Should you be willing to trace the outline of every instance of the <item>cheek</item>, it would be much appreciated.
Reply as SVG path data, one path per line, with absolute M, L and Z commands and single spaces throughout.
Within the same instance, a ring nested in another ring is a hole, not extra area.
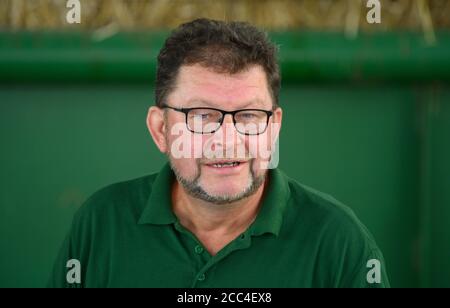
M 269 136 L 269 134 L 265 133 L 267 134 L 260 135 L 257 137 L 251 137 L 247 140 L 246 141 L 246 149 L 247 149 L 250 156 L 250 157 L 254 158 L 258 160 L 265 160 L 270 158 L 271 144 Z
M 194 151 L 193 141 L 191 138 L 190 134 L 182 134 L 180 135 L 171 135 L 167 136 L 168 143 L 167 141 L 168 150 L 172 164 L 181 172 L 185 175 L 190 174 L 197 172 L 197 163 Z
M 174 159 L 173 161 L 172 159 L 172 164 L 174 164 L 178 171 L 179 171 L 186 177 L 188 177 L 197 173 L 197 168 L 196 163 L 191 161 L 187 159 Z
M 193 146 L 191 150 L 192 156 L 192 157 L 199 158 L 199 159 L 204 157 L 205 156 L 203 152 L 206 146 L 208 145 L 209 135 L 196 134 L 192 134 L 191 139 L 192 144 Z

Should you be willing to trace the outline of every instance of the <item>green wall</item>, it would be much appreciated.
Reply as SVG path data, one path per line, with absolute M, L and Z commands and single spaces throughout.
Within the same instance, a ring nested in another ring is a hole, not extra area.
M 422 285 L 436 285 L 450 287 L 450 172 L 450 92 L 448 88 L 444 89 L 437 87 L 425 93 L 425 99 L 428 103 L 423 108 L 423 143 L 422 168 L 423 193 L 422 208 L 422 235 L 424 239 L 422 249 L 423 259 L 429 261 L 424 264 L 423 269 L 425 273 Z
M 289 51 L 282 54 L 287 77 L 283 85 L 281 100 L 285 115 L 280 144 L 280 167 L 297 180 L 333 195 L 351 207 L 372 232 L 384 253 L 392 286 L 450 286 L 450 153 L 450 89 L 447 72 L 440 67 L 440 78 L 432 79 L 432 72 L 420 65 L 408 70 L 422 82 L 406 82 L 402 75 L 388 65 L 397 55 L 395 37 L 368 39 L 350 42 L 335 36 L 327 37 L 337 52 L 327 52 L 325 42 L 310 34 L 296 41 L 288 35 L 279 37 Z M 90 55 L 70 53 L 71 47 L 80 48 L 80 42 L 67 41 L 65 49 L 51 40 L 52 36 L 44 40 L 34 36 L 32 41 L 0 36 L 0 117 L 0 287 L 35 287 L 44 286 L 53 261 L 73 215 L 84 199 L 102 186 L 158 171 L 165 159 L 158 153 L 147 132 L 145 124 L 146 111 L 153 101 L 152 76 L 132 65 L 140 63 L 150 70 L 154 64 L 146 62 L 143 49 L 132 50 L 130 55 L 140 55 L 137 59 L 130 56 L 127 82 L 121 82 L 120 71 L 128 72 L 126 67 L 114 66 L 114 60 L 126 62 L 126 45 L 136 43 L 135 39 L 121 38 L 119 45 L 103 43 L 101 50 L 112 50 L 116 57 L 98 57 L 103 54 L 96 49 Z M 441 56 L 449 44 L 430 51 L 423 46 L 423 53 L 412 52 L 408 63 L 434 64 L 433 56 Z M 363 56 L 353 61 L 347 54 L 361 55 L 365 46 L 381 46 L 376 57 L 384 66 L 376 68 Z M 64 53 L 58 59 L 42 58 L 45 51 L 56 56 L 55 47 Z M 76 58 L 82 67 L 72 73 L 63 64 L 73 65 Z M 103 60 L 91 67 L 92 54 Z M 286 68 L 289 61 L 306 70 L 296 71 L 295 67 Z M 330 57 L 342 57 L 345 64 L 334 63 Z M 38 44 L 43 41 L 52 41 L 54 45 Z M 304 83 L 312 75 L 315 83 Z M 106 71 L 112 74 L 109 78 L 102 76 Z M 31 68 L 27 71 L 27 63 L 34 63 Z

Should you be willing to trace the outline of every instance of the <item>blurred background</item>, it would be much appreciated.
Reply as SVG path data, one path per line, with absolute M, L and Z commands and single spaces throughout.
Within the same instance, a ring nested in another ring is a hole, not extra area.
M 392 287 L 450 287 L 450 0 L 381 0 L 381 24 L 370 24 L 365 17 L 370 10 L 365 0 L 106 0 L 81 0 L 81 24 L 68 24 L 66 16 L 69 11 L 66 0 L 0 0 L 0 287 L 45 287 L 52 265 L 75 211 L 89 195 L 103 186 L 159 171 L 165 160 L 153 144 L 145 126 L 146 111 L 153 102 L 153 88 L 157 55 L 169 31 L 181 23 L 200 17 L 251 22 L 266 30 L 279 46 L 283 80 L 281 104 L 285 111 L 284 125 L 280 141 L 280 167 L 298 181 L 330 194 L 350 206 L 375 237 L 385 256 Z

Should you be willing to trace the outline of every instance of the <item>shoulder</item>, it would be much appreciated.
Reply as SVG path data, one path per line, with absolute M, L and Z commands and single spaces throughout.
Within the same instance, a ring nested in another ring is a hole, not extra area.
M 105 222 L 108 218 L 112 219 L 116 216 L 120 215 L 124 217 L 129 216 L 134 219 L 142 210 L 147 200 L 152 188 L 153 183 L 158 173 L 155 173 L 124 181 L 114 183 L 101 188 L 92 194 L 83 204 L 76 213 L 74 217 L 74 223 L 80 223 L 80 221 L 95 220 L 100 219 Z
M 367 283 L 366 276 L 368 271 L 367 266 L 371 260 L 377 260 L 381 263 L 383 283 L 375 286 L 390 286 L 385 269 L 384 258 L 373 237 L 369 231 L 350 208 L 333 197 L 287 177 L 290 193 L 290 197 L 285 218 L 287 223 L 285 232 L 290 238 L 294 238 L 300 250 L 308 246 L 308 253 L 321 263 L 317 273 L 320 278 L 315 283 L 320 286 L 352 286 L 365 287 L 372 286 Z
M 303 184 L 293 179 L 286 176 L 290 192 L 290 204 L 289 209 L 304 225 L 308 226 L 310 230 L 314 230 L 315 234 L 323 240 L 327 239 L 333 242 L 346 242 L 359 243 L 369 250 L 377 248 L 374 238 L 362 222 L 361 222 L 352 209 L 332 196 Z

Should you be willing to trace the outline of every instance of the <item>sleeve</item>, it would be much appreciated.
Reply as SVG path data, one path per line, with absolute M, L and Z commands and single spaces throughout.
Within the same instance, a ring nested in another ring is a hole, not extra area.
M 99 287 L 107 285 L 108 275 L 108 268 L 104 265 L 109 263 L 107 258 L 106 247 L 108 239 L 106 235 L 107 225 L 104 220 L 109 214 L 111 202 L 111 190 L 107 187 L 96 192 L 92 195 L 83 203 L 74 216 L 71 227 L 61 247 L 55 262 L 47 284 L 48 288 L 84 288 Z
M 365 226 L 350 211 L 350 215 L 337 215 L 328 221 L 325 228 L 325 235 L 323 238 L 323 247 L 325 247 L 322 254 L 327 259 L 325 268 L 326 274 L 322 276 L 327 278 L 320 284 L 327 287 L 340 288 L 385 288 L 390 287 L 385 261 L 381 251 L 376 243 L 375 239 Z
M 381 252 L 378 248 L 373 248 L 363 255 L 366 256 L 356 261 L 355 268 L 355 272 L 342 281 L 341 287 L 348 288 L 390 288 L 390 284 L 387 273 L 386 269 L 386 265 L 383 256 Z
M 67 278 L 70 273 L 68 272 L 69 268 L 68 267 L 70 260 L 72 260 L 72 235 L 70 231 L 64 241 L 54 264 L 53 269 L 47 284 L 47 288 L 71 288 L 76 286 L 78 284 L 68 283 L 70 282 Z
M 80 218 L 80 211 L 74 217 L 71 228 L 65 238 L 54 263 L 50 277 L 47 283 L 47 288 L 82 288 L 86 272 L 82 265 L 87 265 L 86 258 L 82 258 L 86 253 L 84 248 L 88 243 L 84 238 L 83 234 L 84 234 L 83 230 L 86 229 L 86 225 L 82 218 Z

